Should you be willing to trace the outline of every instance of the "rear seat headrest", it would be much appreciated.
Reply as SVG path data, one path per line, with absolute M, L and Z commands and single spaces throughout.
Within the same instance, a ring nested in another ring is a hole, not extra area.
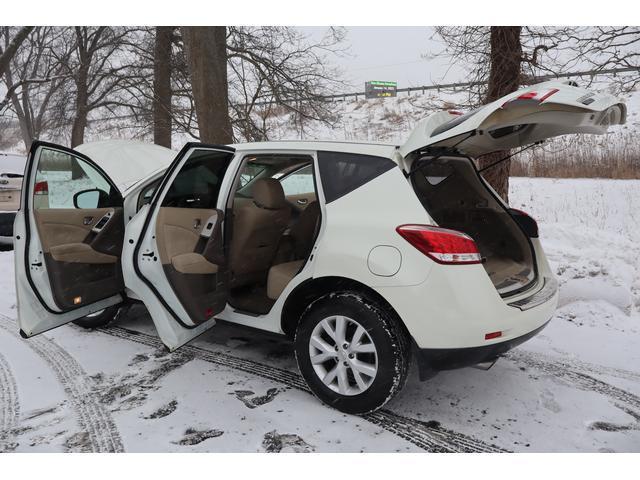
M 282 186 L 278 180 L 271 178 L 257 179 L 253 186 L 252 193 L 254 202 L 260 207 L 268 209 L 279 209 L 286 206 L 286 200 Z

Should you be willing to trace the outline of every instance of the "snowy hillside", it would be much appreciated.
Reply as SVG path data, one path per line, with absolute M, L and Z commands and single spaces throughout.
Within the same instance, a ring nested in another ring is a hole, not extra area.
M 640 452 L 640 181 L 566 180 L 514 178 L 510 197 L 514 206 L 529 212 L 539 221 L 541 239 L 560 282 L 560 308 L 548 327 L 487 371 L 467 369 L 442 373 L 426 383 L 419 382 L 414 367 L 405 389 L 378 414 L 351 417 L 322 405 L 306 389 L 297 371 L 291 345 L 284 340 L 227 325 L 217 325 L 209 333 L 170 355 L 163 350 L 145 310 L 138 308 L 109 328 L 92 332 L 68 325 L 25 341 L 17 335 L 12 252 L 0 252 L 0 429 L 0 451 L 267 451 L 271 452 L 344 451 L 535 451 Z

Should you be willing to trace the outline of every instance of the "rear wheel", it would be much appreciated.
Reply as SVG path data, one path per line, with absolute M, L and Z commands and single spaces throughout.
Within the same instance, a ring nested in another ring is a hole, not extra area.
M 91 329 L 105 326 L 118 316 L 121 305 L 115 305 L 93 313 L 79 319 L 73 321 L 73 323 L 84 328 Z
M 409 342 L 406 334 L 393 316 L 378 305 L 355 292 L 340 292 L 323 297 L 312 304 L 302 316 L 295 338 L 295 349 L 297 361 L 302 374 L 313 393 L 326 404 L 346 413 L 359 414 L 370 412 L 381 407 L 401 390 L 407 378 L 410 356 Z

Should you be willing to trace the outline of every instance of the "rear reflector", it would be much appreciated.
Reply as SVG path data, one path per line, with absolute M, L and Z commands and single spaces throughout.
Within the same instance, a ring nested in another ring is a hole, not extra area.
M 500 331 L 496 331 L 498 332 L 493 332 L 485 334 L 485 340 L 488 340 L 498 338 L 502 336 L 502 332 Z
M 410 224 L 397 227 L 396 231 L 413 246 L 433 260 L 441 264 L 476 264 L 481 263 L 481 256 L 475 243 L 472 238 L 461 232 L 428 225 L 418 225 Z
M 48 194 L 48 182 L 46 181 L 41 181 L 36 183 L 35 182 L 34 190 L 34 194 L 37 195 L 43 195 Z

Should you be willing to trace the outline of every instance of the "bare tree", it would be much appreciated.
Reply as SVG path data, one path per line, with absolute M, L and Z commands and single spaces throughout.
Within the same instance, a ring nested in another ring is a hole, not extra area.
M 172 123 L 171 118 L 172 86 L 171 88 L 172 38 L 176 27 L 159 26 L 155 28 L 155 34 L 153 64 L 154 73 L 153 78 L 153 123 L 154 143 L 171 148 Z
M 290 113 L 302 128 L 306 121 L 317 120 L 331 125 L 336 119 L 328 104 L 321 97 L 344 87 L 339 70 L 330 66 L 329 56 L 342 53 L 345 30 L 340 28 L 330 28 L 320 40 L 312 41 L 295 28 L 286 27 L 258 26 L 254 27 L 230 27 L 228 43 L 230 74 L 230 97 L 234 112 L 233 123 L 239 134 L 247 140 L 267 140 L 269 125 L 266 119 L 272 109 L 265 104 L 271 102 L 277 104 L 281 113 Z
M 0 78 L 4 74 L 8 67 L 10 62 L 15 55 L 22 44 L 30 34 L 34 27 L 30 26 L 26 26 L 20 28 L 12 39 L 2 48 L 0 48 Z
M 71 146 L 74 147 L 83 143 L 89 115 L 94 110 L 103 109 L 114 114 L 117 108 L 131 106 L 121 96 L 131 81 L 129 73 L 131 66 L 126 50 L 136 48 L 129 36 L 138 29 L 127 27 L 100 27 L 74 27 L 74 48 L 68 62 L 64 63 L 73 80 L 75 101 L 72 115 Z
M 5 98 L 0 104 L 0 112 L 5 108 L 10 108 L 17 118 L 25 148 L 28 150 L 33 140 L 41 137 L 44 133 L 58 131 L 64 127 L 64 108 L 61 104 L 64 100 L 60 93 L 64 85 L 69 79 L 69 75 L 64 73 L 61 61 L 68 58 L 69 50 L 66 46 L 65 37 L 69 32 L 67 27 L 36 27 L 12 60 L 10 67 L 5 72 L 4 78 L 7 89 Z M 5 44 L 9 41 L 9 27 L 3 27 L 3 35 Z
M 200 141 L 221 144 L 233 143 L 233 138 L 228 103 L 227 46 L 226 27 L 222 26 L 214 27 L 185 27 L 181 29 L 187 56 L 194 102 L 198 123 Z

